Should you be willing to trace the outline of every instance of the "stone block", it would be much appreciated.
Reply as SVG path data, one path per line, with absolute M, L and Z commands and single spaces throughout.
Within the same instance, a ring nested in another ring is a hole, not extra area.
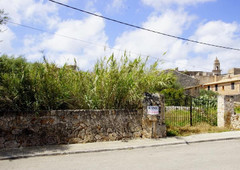
M 139 132 L 134 132 L 133 135 L 134 138 L 141 138 L 142 134 L 140 130 Z
M 113 141 L 117 139 L 117 134 L 116 133 L 112 133 L 108 135 L 110 141 Z
M 141 132 L 142 131 L 142 127 L 140 126 L 136 126 L 134 130 L 136 132 Z
M 5 142 L 5 138 L 4 137 L 0 137 L 0 144 L 3 144 Z
M 6 141 L 10 141 L 15 139 L 15 135 L 11 134 L 12 133 L 7 133 L 4 137 Z
M 114 131 L 110 128 L 108 128 L 107 131 L 107 133 L 112 133 Z
M 161 125 L 163 125 L 165 120 L 164 119 L 165 110 L 164 101 L 164 96 L 159 96 L 161 95 L 155 94 L 145 93 L 145 96 L 143 102 L 143 110 L 142 125 L 142 129 L 143 129 L 142 133 L 142 137 L 145 138 L 158 138 L 163 136 L 163 133 L 167 133 L 161 131 L 165 129 L 161 129 Z M 149 115 L 147 109 L 148 106 L 158 106 L 159 110 L 159 114 L 155 115 Z
M 4 143 L 5 148 L 16 148 L 20 146 L 21 145 L 14 140 L 10 140 L 12 141 L 8 141 Z
M 98 135 L 96 135 L 95 138 L 97 140 L 101 140 L 102 138 L 102 136 Z
M 47 145 L 51 145 L 59 143 L 58 142 L 58 137 L 56 136 L 47 136 L 46 139 L 47 137 L 46 143 L 47 141 Z
M 13 135 L 17 135 L 22 133 L 22 129 L 13 129 L 12 132 Z
M 69 144 L 83 143 L 83 140 L 79 138 L 73 138 L 69 139 Z
M 219 95 L 218 98 L 218 106 L 217 113 L 218 111 L 217 120 L 218 127 L 230 127 L 231 125 L 231 118 L 234 114 L 234 100 L 233 96 Z
M 84 142 L 93 142 L 94 140 L 94 136 L 91 134 L 87 134 L 89 135 L 85 135 L 84 138 Z
M 142 138 L 151 138 L 152 134 L 150 133 L 145 129 L 142 131 Z
M 27 114 L 19 115 L 9 114 L 5 119 L 4 115 L 0 117 L 0 124 L 2 125 L 0 131 L 0 145 L 6 143 L 3 147 L 35 146 L 40 145 L 53 144 L 70 143 L 89 142 L 109 140 L 118 140 L 124 138 L 137 138 L 142 136 L 142 121 L 143 111 L 141 110 L 130 111 L 126 110 L 85 110 L 65 111 L 57 110 L 59 111 L 41 112 L 38 116 Z M 151 123 L 147 119 L 144 125 L 150 133 L 151 129 L 146 126 Z M 4 120 L 10 120 L 8 122 Z

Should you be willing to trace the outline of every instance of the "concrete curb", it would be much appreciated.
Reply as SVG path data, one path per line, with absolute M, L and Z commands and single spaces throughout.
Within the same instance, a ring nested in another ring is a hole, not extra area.
M 186 144 L 186 142 L 182 141 L 178 142 L 171 143 L 159 144 L 148 145 L 136 146 L 131 146 L 115 148 L 97 149 L 82 150 L 72 151 L 67 151 L 52 153 L 45 153 L 27 154 L 13 155 L 5 156 L 1 156 L 0 154 L 0 160 L 18 159 L 25 158 L 33 157 L 50 156 L 64 155 L 73 154 L 89 153 L 104 152 L 126 150 L 138 149 L 147 148 L 155 147 L 166 146 L 177 145 Z M 1 154 L 1 150 L 0 152 Z
M 208 142 L 223 141 L 232 140 L 236 140 L 240 139 L 240 137 L 235 137 L 237 138 L 228 138 L 214 139 L 203 140 L 193 141 L 188 141 L 190 142 L 186 141 L 187 144 L 201 143 Z
M 131 140 L 128 142 L 114 141 L 116 142 L 104 142 L 84 144 L 78 144 L 66 145 L 70 148 L 65 151 L 60 150 L 56 151 L 48 151 L 48 149 L 54 147 L 58 148 L 62 146 L 54 146 L 34 147 L 30 148 L 8 149 L 0 150 L 0 160 L 18 159 L 31 157 L 50 156 L 64 155 L 73 154 L 88 153 L 101 152 L 105 152 L 121 150 L 127 150 L 147 148 L 164 146 L 185 145 L 197 143 L 209 142 L 222 141 L 231 140 L 235 140 L 240 139 L 240 131 L 235 132 L 226 132 L 215 134 L 205 134 L 195 135 L 184 137 L 173 137 L 157 139 L 151 139 Z M 47 150 L 46 152 L 39 152 L 38 148 L 41 150 Z M 99 146 L 104 145 L 106 146 Z

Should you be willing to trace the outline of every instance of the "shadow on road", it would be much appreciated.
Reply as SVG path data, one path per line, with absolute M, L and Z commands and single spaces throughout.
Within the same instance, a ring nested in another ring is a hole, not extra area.
M 35 156 L 39 156 L 50 155 L 48 154 L 54 155 L 55 153 L 62 152 L 60 153 L 64 154 L 64 151 L 68 150 L 69 146 L 67 145 L 49 145 L 45 146 L 40 146 L 30 147 L 20 148 L 4 149 L 0 149 L 0 160 L 9 159 L 25 158 Z

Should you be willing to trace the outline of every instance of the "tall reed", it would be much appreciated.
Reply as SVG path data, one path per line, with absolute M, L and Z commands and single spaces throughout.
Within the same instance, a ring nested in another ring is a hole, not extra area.
M 131 60 L 125 55 L 118 59 L 112 55 L 108 58 L 103 58 L 97 61 L 94 67 L 93 71 L 82 71 L 78 69 L 74 69 L 66 65 L 60 68 L 53 63 L 49 63 L 45 59 L 43 63 L 30 63 L 21 57 L 15 58 L 4 55 L 0 57 L 0 111 L 12 110 L 17 111 L 36 111 L 41 110 L 64 109 L 135 109 L 141 107 L 141 102 L 144 92 L 159 92 L 171 86 L 175 83 L 175 77 L 169 73 L 167 74 L 158 70 L 158 66 L 159 62 L 157 61 L 153 64 L 148 66 L 148 59 L 142 59 L 141 57 Z

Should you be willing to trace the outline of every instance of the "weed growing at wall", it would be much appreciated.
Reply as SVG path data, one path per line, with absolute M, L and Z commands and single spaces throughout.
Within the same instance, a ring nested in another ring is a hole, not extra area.
M 234 111 L 236 114 L 240 114 L 240 106 L 235 106 Z
M 65 65 L 60 68 L 53 63 L 49 63 L 46 59 L 43 63 L 29 63 L 22 57 L 15 58 L 4 55 L 0 57 L 0 111 L 5 111 L 9 110 L 14 111 L 33 111 L 59 109 L 122 109 L 120 108 L 135 109 L 141 107 L 141 102 L 144 92 L 159 92 L 169 87 L 172 87 L 175 82 L 173 75 L 160 72 L 158 68 L 158 61 L 148 67 L 148 59 L 144 60 L 140 57 L 134 60 L 130 60 L 126 55 L 122 56 L 121 59 L 116 59 L 113 55 L 108 58 L 104 58 L 98 61 L 95 65 L 93 71 L 82 71 Z

